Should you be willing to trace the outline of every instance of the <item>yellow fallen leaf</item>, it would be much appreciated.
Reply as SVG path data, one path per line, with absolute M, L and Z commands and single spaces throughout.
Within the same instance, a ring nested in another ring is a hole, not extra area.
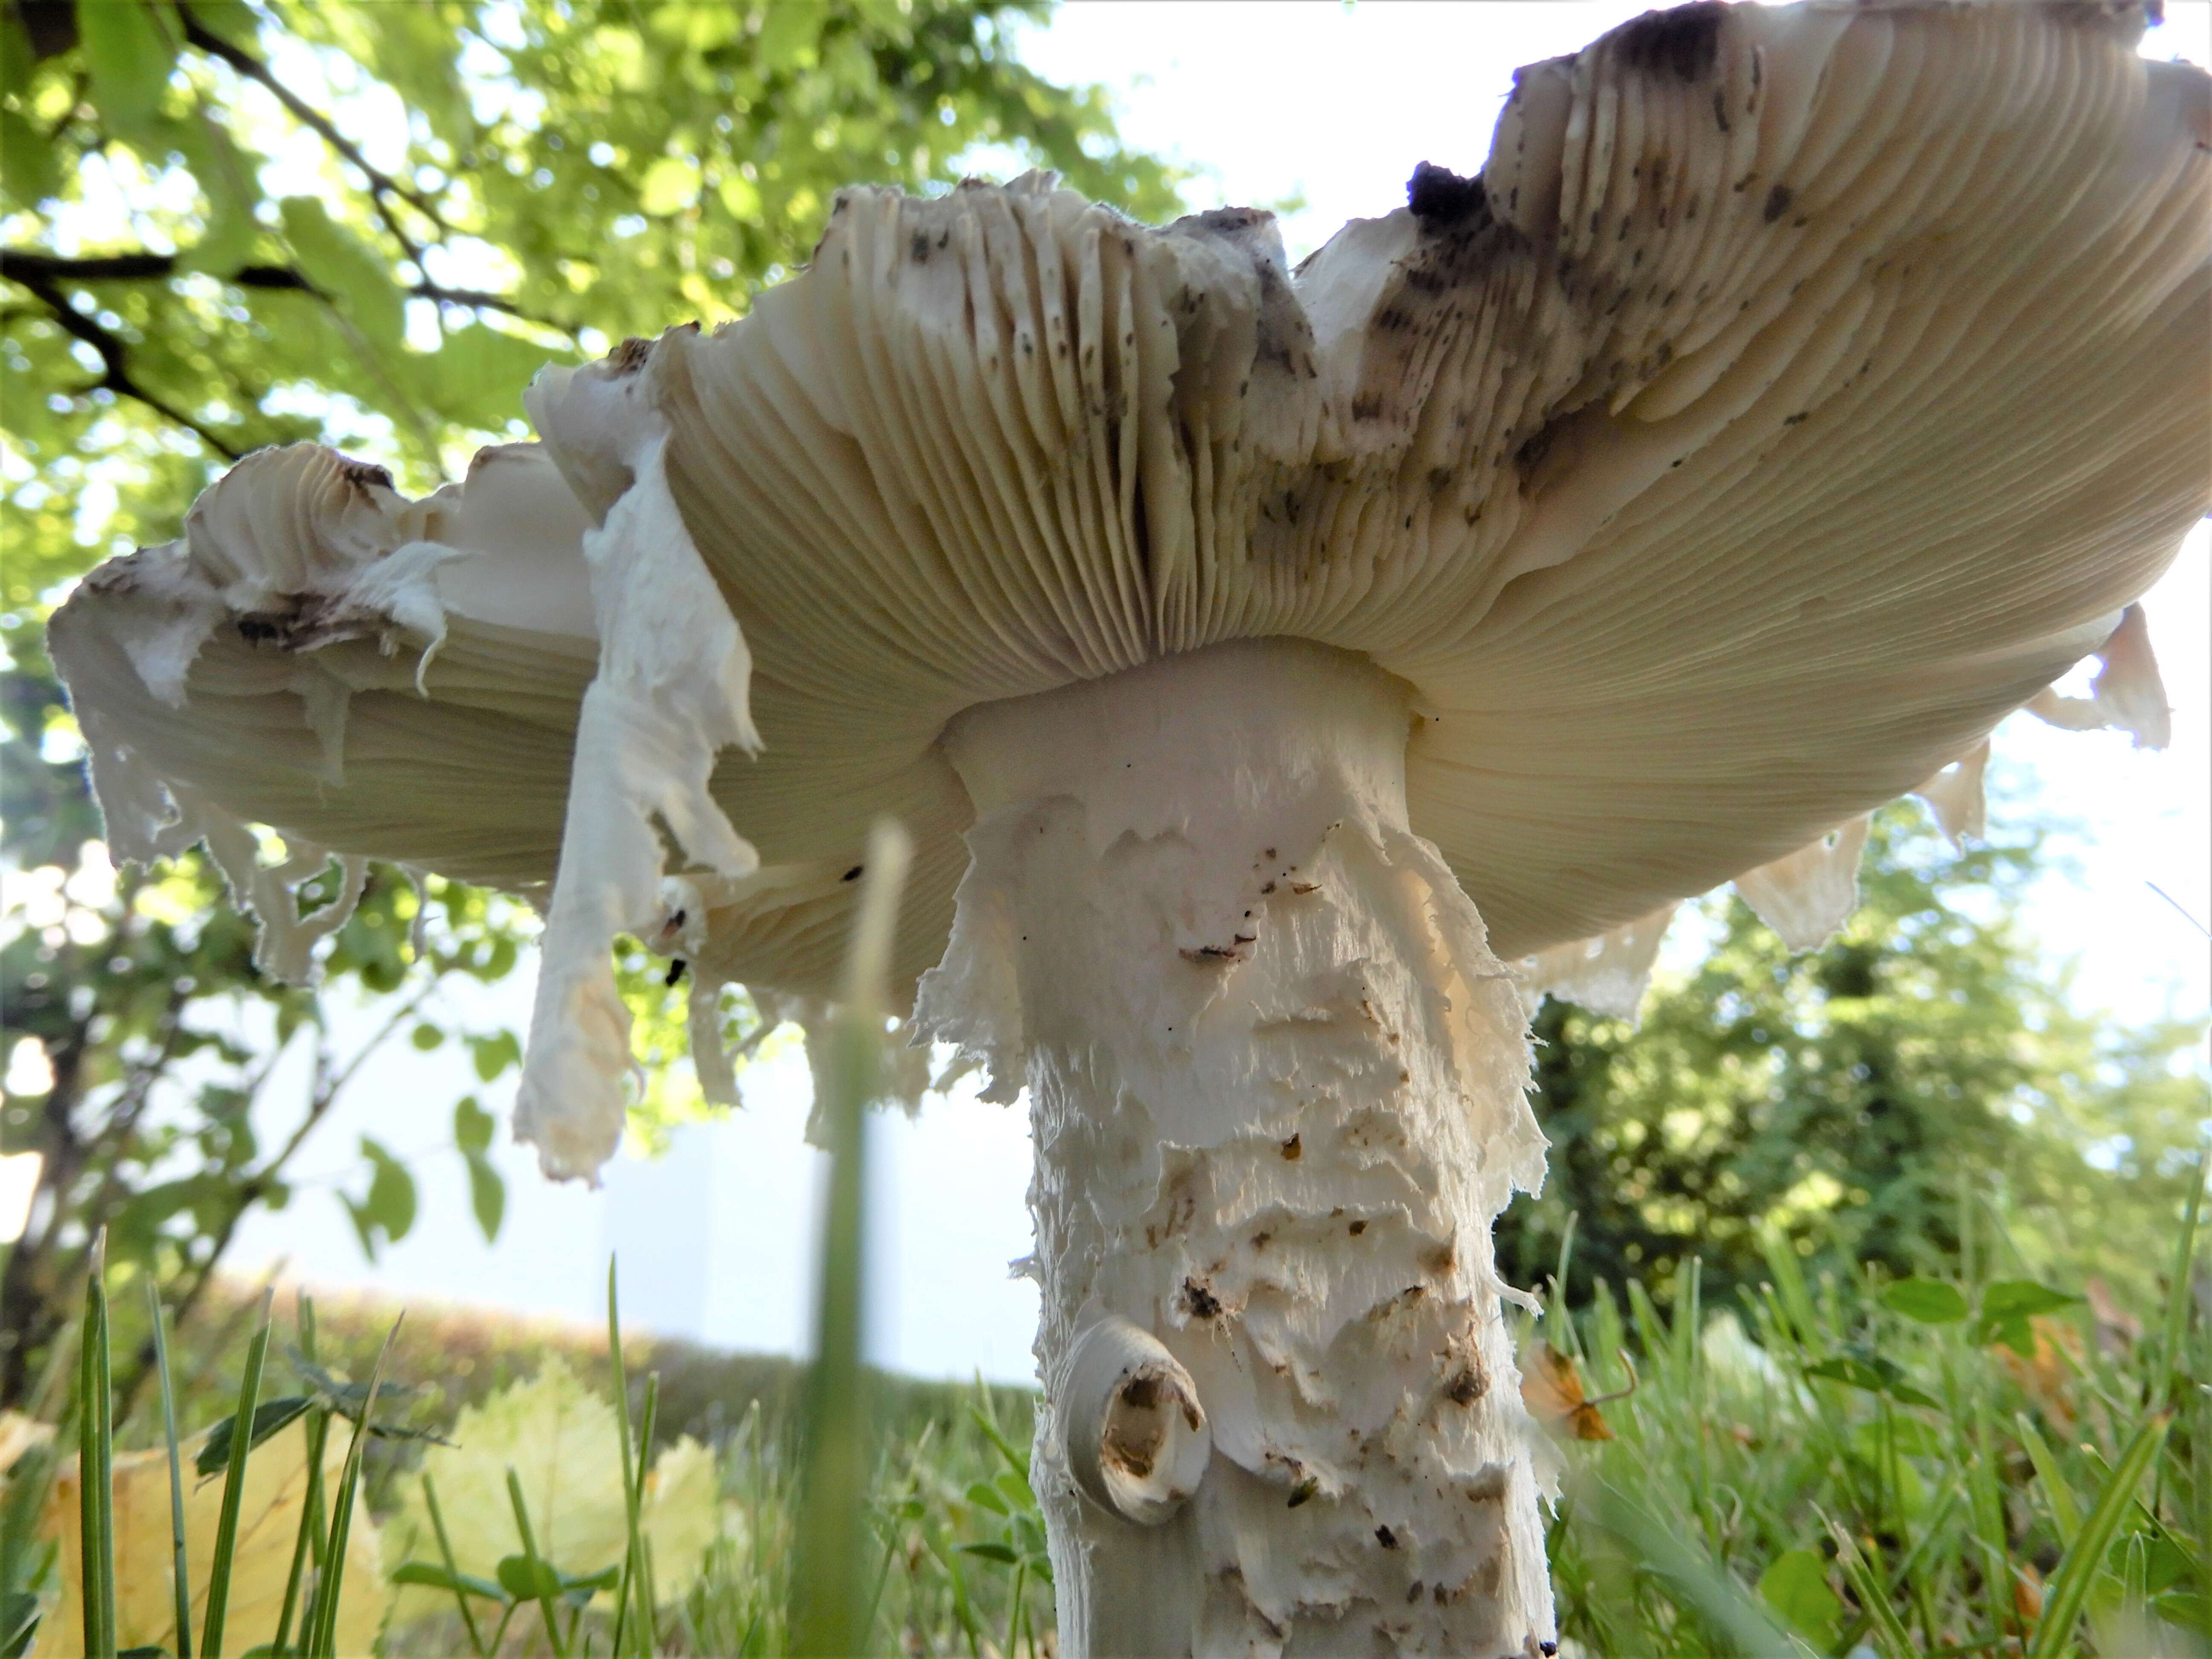
M 307 1490 L 307 1423 L 301 1419 L 254 1449 L 247 1462 L 226 1621 L 226 1650 L 240 1653 L 274 1640 Z M 113 1460 L 113 1508 L 118 1645 L 175 1648 L 169 1476 L 164 1449 L 119 1454 Z M 369 1655 L 391 1601 L 375 1526 L 358 1503 L 352 1521 L 339 1606 L 336 1649 L 342 1656 Z M 70 1652 L 82 1625 L 81 1480 L 76 1459 L 60 1468 L 41 1520 L 41 1534 L 58 1544 L 62 1596 L 42 1621 L 42 1630 L 61 1635 L 52 1652 Z M 195 1639 L 205 1615 L 205 1600 L 224 1484 L 221 1474 L 201 1481 L 192 1473 L 192 1457 L 202 1436 L 182 1449 Z M 326 1504 L 342 1472 L 349 1429 L 334 1419 L 324 1455 Z
M 25 1413 L 12 1410 L 0 1411 L 0 1475 L 10 1470 L 27 1451 L 52 1439 L 54 1431 L 52 1425 L 39 1422 Z
M 434 1480 L 456 1563 L 462 1571 L 490 1579 L 501 1558 L 522 1551 L 505 1476 L 512 1466 L 521 1485 L 539 1555 L 565 1572 L 585 1576 L 622 1563 L 628 1542 L 618 1430 L 612 1402 L 591 1390 L 557 1355 L 549 1357 L 536 1376 L 462 1412 L 446 1445 L 428 1448 L 422 1468 Z M 711 1450 L 687 1437 L 663 1451 L 647 1477 L 641 1524 L 651 1546 L 657 1590 L 664 1602 L 681 1595 L 695 1583 L 720 1529 L 719 1475 Z M 387 1564 L 441 1560 L 418 1475 L 402 1481 L 400 1507 L 385 1528 Z M 401 1589 L 396 1613 L 405 1621 L 451 1609 L 451 1592 L 414 1587 Z

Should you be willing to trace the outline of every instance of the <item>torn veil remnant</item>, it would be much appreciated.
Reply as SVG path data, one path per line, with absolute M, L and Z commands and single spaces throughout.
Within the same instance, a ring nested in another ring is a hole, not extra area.
M 1048 1399 L 1036 1462 L 1070 1653 L 1340 1644 L 1497 1656 L 1551 1639 L 1535 1494 L 1487 1240 L 1491 1218 L 1541 1166 L 1525 1097 L 1524 997 L 1557 986 L 1632 1015 L 1673 904 L 1730 879 L 1795 945 L 1814 945 L 1849 913 L 1864 814 L 1909 791 L 1972 835 L 1990 732 L 2016 708 L 2161 741 L 2164 708 L 2137 600 L 2209 501 L 2212 111 L 2201 71 L 2139 58 L 2136 7 L 1683 7 L 1521 73 L 1479 177 L 1425 167 L 1406 210 L 1352 224 L 1293 271 L 1265 214 L 1213 211 L 1152 230 L 1032 178 L 921 201 L 866 189 L 841 198 L 809 270 L 713 334 L 684 330 L 540 381 L 529 404 L 544 444 L 489 452 L 465 483 L 414 504 L 321 451 L 242 464 L 177 545 L 102 567 L 53 623 L 119 855 L 148 856 L 227 823 L 545 896 L 552 913 L 520 1122 L 556 1170 L 589 1170 L 618 1133 L 628 1042 L 604 947 L 624 929 L 782 1007 L 831 995 L 866 824 L 890 813 L 916 841 L 892 978 L 921 994 L 915 1019 L 1030 1098 L 1048 1382 L 1100 1319 L 1124 1320 L 1180 1365 L 1212 1438 L 1199 1488 L 1156 1526 L 1135 1527 L 1073 1465 L 1068 1401 Z M 2103 663 L 2088 699 L 2043 695 L 2087 655 Z

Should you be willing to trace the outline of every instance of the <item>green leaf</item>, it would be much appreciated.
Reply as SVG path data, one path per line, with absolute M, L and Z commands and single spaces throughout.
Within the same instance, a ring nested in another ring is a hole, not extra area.
M 1819 1363 L 1804 1366 L 1804 1373 L 1807 1376 L 1834 1381 L 1869 1392 L 1880 1394 L 1886 1391 L 1886 1381 L 1879 1371 L 1865 1362 L 1846 1356 L 1838 1356 Z
M 2052 1289 L 2033 1281 L 2018 1280 L 1992 1282 L 1983 1292 L 1981 1310 L 1984 1321 L 2028 1317 L 2050 1312 L 2082 1301 L 2081 1297 Z
M 150 6 L 136 0 L 109 0 L 105 3 L 78 4 L 75 10 L 92 98 L 106 121 L 126 131 L 148 126 L 156 114 L 176 60 L 177 46 Z
M 332 220 L 322 203 L 310 197 L 284 197 L 279 204 L 284 235 L 310 283 L 361 335 L 368 346 L 397 351 L 402 344 L 404 330 L 404 299 L 386 261 L 352 231 Z
M 1942 1280 L 1916 1278 L 1897 1282 L 1884 1289 L 1880 1299 L 1890 1310 L 1923 1324 L 1936 1325 L 1957 1322 L 1966 1319 L 1970 1310 L 1965 1297 L 1956 1287 Z
M 479 1152 L 464 1153 L 470 1182 L 471 1209 L 487 1243 L 495 1242 L 502 1224 L 506 1194 L 503 1178 L 487 1157 Z
M 240 149 L 222 125 L 203 112 L 173 125 L 171 137 L 208 202 L 204 230 L 196 242 L 179 251 L 179 268 L 229 276 L 251 260 L 261 228 L 254 214 L 262 197 L 255 166 Z
M 502 1030 L 489 1036 L 471 1036 L 468 1039 L 475 1070 L 480 1080 L 487 1084 L 495 1080 L 507 1070 L 520 1062 L 521 1054 L 520 1042 L 513 1032 Z
M 562 1588 L 561 1576 L 550 1564 L 538 1557 L 514 1553 L 501 1559 L 495 1569 L 496 1579 L 507 1595 L 518 1601 L 559 1597 Z
M 9 1591 L 0 1594 L 0 1655 L 12 1659 L 26 1651 L 38 1628 L 41 1610 L 41 1598 L 33 1592 Z
M 56 195 L 59 177 L 54 146 L 42 131 L 14 109 L 0 109 L 0 177 L 10 198 L 33 206 Z
M 1814 1550 L 1794 1549 L 1777 1556 L 1759 1578 L 1757 1589 L 1760 1598 L 1798 1632 L 1823 1648 L 1833 1644 L 1844 1603 L 1827 1582 L 1826 1559 Z
M 1002 1516 L 1010 1513 L 1003 1496 L 993 1486 L 981 1482 L 969 1484 L 965 1494 L 972 1504 Z
M 424 1021 L 416 1024 L 410 1034 L 410 1041 L 416 1050 L 426 1052 L 434 1050 L 444 1042 L 447 1035 L 440 1027 Z
M 816 56 L 815 46 L 821 18 L 814 8 L 802 5 L 766 7 L 756 50 L 763 70 L 771 72 L 811 60 Z
M 447 307 L 443 343 L 436 352 L 412 360 L 413 377 L 422 398 L 447 418 L 477 428 L 497 431 L 511 420 L 523 418 L 522 391 L 548 363 L 574 360 L 574 352 L 542 344 L 487 322 L 465 320 L 466 313 Z
M 556 1573 L 564 1595 L 581 1595 L 586 1599 L 600 1591 L 611 1591 L 617 1588 L 620 1581 L 621 1565 L 617 1563 L 588 1574 Z
M 313 1395 L 281 1396 L 257 1405 L 249 1449 L 258 1447 L 302 1414 L 315 1403 Z M 213 1424 L 194 1459 L 195 1472 L 203 1478 L 210 1477 L 227 1467 L 236 1418 L 234 1413 Z
M 376 1230 L 364 1206 L 349 1195 L 341 1193 L 336 1195 L 346 1211 L 356 1232 L 358 1243 L 366 1260 L 373 1264 L 379 1259 L 380 1243 Z
M 690 204 L 697 195 L 701 177 L 697 166 L 680 157 L 665 155 L 656 158 L 647 169 L 640 187 L 640 206 L 642 212 L 657 216 L 676 213 Z
M 362 1207 L 369 1221 L 382 1231 L 389 1241 L 397 1243 L 410 1231 L 416 1214 L 416 1195 L 414 1180 L 405 1165 L 372 1137 L 363 1136 L 361 1140 L 362 1152 L 374 1166 L 370 1188 Z
M 474 1096 L 465 1096 L 456 1103 L 453 1116 L 453 1135 L 456 1145 L 465 1153 L 483 1153 L 489 1151 L 495 1133 L 495 1121 L 492 1115 L 483 1109 Z
M 993 1540 L 964 1544 L 957 1547 L 961 1553 L 1010 1565 L 1017 1565 L 1020 1559 L 1016 1551 L 1007 1544 Z
M 412 1561 L 402 1565 L 392 1573 L 392 1583 L 420 1586 L 471 1595 L 503 1603 L 511 1599 L 502 1585 L 469 1573 L 449 1570 L 441 1564 Z
M 1804 1367 L 1805 1376 L 1833 1381 L 1870 1393 L 1884 1395 L 1903 1404 L 1940 1409 L 1940 1402 L 1904 1380 L 1902 1368 L 1884 1358 L 1863 1358 L 1849 1355 L 1839 1355 Z

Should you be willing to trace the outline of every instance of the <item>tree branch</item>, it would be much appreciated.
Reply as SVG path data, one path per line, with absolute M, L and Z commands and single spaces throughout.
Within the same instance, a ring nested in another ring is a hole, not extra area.
M 33 250 L 0 248 L 0 276 L 30 289 L 37 283 L 62 283 L 160 280 L 185 273 L 185 254 L 162 254 L 143 250 L 79 258 L 64 258 Z M 410 284 L 405 290 L 410 296 L 452 305 L 492 310 L 573 337 L 574 326 L 530 313 L 506 296 L 486 290 L 453 288 L 425 280 Z M 308 278 L 295 267 L 254 263 L 220 279 L 246 289 L 315 292 Z
M 96 351 L 104 367 L 103 377 L 87 390 L 105 389 L 142 404 L 194 434 L 212 450 L 234 463 L 243 454 L 193 417 L 138 384 L 128 371 L 125 343 L 109 330 L 75 310 L 52 279 L 10 270 L 4 274 L 41 301 L 58 326 Z
M 369 182 L 372 198 L 380 216 L 411 258 L 420 264 L 419 249 L 397 222 L 384 199 L 388 194 L 405 202 L 444 233 L 451 230 L 433 203 L 415 190 L 374 166 L 327 118 L 286 87 L 266 65 L 251 53 L 214 33 L 199 22 L 186 4 L 178 6 L 187 44 L 230 65 L 236 72 L 265 87 L 292 115 L 322 137 L 338 155 L 359 170 Z

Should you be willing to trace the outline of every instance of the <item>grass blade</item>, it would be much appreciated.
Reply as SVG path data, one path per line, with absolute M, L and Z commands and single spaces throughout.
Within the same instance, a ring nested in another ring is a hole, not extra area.
M 2015 1413 L 2015 1428 L 2045 1493 L 2062 1549 L 2070 1549 L 2081 1527 L 2080 1513 L 2072 1492 L 2059 1472 L 2055 1457 L 2025 1413 Z
M 202 1659 L 221 1659 L 246 1463 L 252 1445 L 251 1431 L 270 1338 L 273 1291 L 264 1291 L 257 1328 L 248 1346 L 234 1423 L 246 1425 L 246 1431 L 233 1433 L 211 1563 L 201 1644 Z
M 2171 1425 L 2171 1413 L 2160 1413 L 2144 1422 L 2119 1458 L 2075 1540 L 2067 1550 L 2051 1581 L 2042 1616 L 2027 1659 L 2057 1659 L 2069 1649 L 2090 1590 L 2113 1540 L 2133 1503 L 2135 1491 L 2154 1461 Z
M 1844 1528 L 1823 1516 L 1838 1551 L 1838 1563 L 1868 1618 L 1882 1642 L 1886 1659 L 1909 1659 L 1917 1650 L 1898 1613 L 1876 1567 L 1866 1559 Z
M 460 1571 L 436 1495 L 434 1480 L 426 1468 L 422 1478 L 426 1506 L 441 1554 L 441 1560 L 453 1583 L 456 1603 L 474 1654 L 480 1659 L 486 1653 L 466 1591 L 459 1586 Z
M 117 1620 L 113 1559 L 112 1489 L 112 1401 L 109 1346 L 109 1316 L 105 1288 L 106 1235 L 102 1228 L 90 1249 L 79 1356 L 80 1539 L 83 1650 L 88 1659 L 115 1659 Z
M 1768 1609 L 1748 1596 L 1727 1573 L 1702 1554 L 1691 1540 L 1697 1535 L 1692 1529 L 1664 1521 L 1641 1505 L 1626 1492 L 1601 1478 L 1589 1481 L 1585 1494 L 1601 1526 L 1627 1547 L 1632 1555 L 1666 1580 L 1682 1604 L 1692 1608 L 1725 1638 L 1733 1651 L 1757 1659 L 1796 1659 L 1805 1650 L 1776 1624 Z
M 560 1627 L 551 1573 L 540 1570 L 550 1565 L 538 1553 L 517 1473 L 511 1465 L 507 1470 L 507 1485 L 520 1540 L 538 1590 L 549 1642 L 556 1659 L 565 1659 L 566 1650 Z
M 307 1576 L 311 1567 L 319 1571 L 324 1511 L 321 1486 L 321 1471 L 325 1451 L 330 1413 L 325 1408 L 310 1413 L 304 1431 L 307 1462 L 307 1490 L 298 1525 L 276 1632 L 271 1645 L 274 1655 L 288 1655 L 295 1616 L 300 1615 L 302 1638 L 313 1616 L 313 1592 Z M 300 1601 L 304 1588 L 307 1595 L 304 1612 Z
M 157 1288 L 150 1276 L 144 1279 L 169 1474 L 173 1555 L 172 1564 L 176 1659 L 191 1659 L 191 1587 L 183 1482 L 173 1377 L 169 1361 L 165 1317 Z
M 627 1395 L 627 1377 L 619 1325 L 617 1263 L 611 1255 L 607 1279 L 608 1340 L 626 1510 L 627 1543 L 617 1598 L 617 1607 L 611 1651 L 619 1659 L 625 1650 L 625 1637 L 635 1633 L 629 1624 L 633 1593 L 644 1591 L 641 1522 L 641 1492 L 646 1463 L 651 1450 L 649 1436 L 633 1449 Z M 654 1644 L 652 1608 L 649 1602 L 639 1614 L 644 1634 L 635 1644 L 635 1651 L 649 1655 Z
M 649 1659 L 658 1645 L 657 1611 L 659 1606 L 650 1536 L 644 1532 L 641 1523 L 641 1496 L 645 1474 L 644 1461 L 653 1443 L 657 1427 L 660 1377 L 657 1370 L 647 1376 L 641 1419 L 639 1479 L 641 1522 L 635 1538 L 638 1554 L 635 1586 L 641 1626 L 642 1652 Z
M 2163 1325 L 2161 1354 L 2164 1375 L 2157 1396 L 2171 1405 L 2177 1381 L 2185 1375 L 2185 1351 L 2191 1295 L 2191 1278 L 2208 1170 L 2206 1150 L 2201 1148 L 2170 1278 Z
M 329 1413 L 325 1409 L 312 1412 L 305 1432 L 308 1470 L 307 1501 L 303 1502 L 276 1630 L 271 1645 L 274 1655 L 287 1655 L 307 1567 L 313 1550 L 319 1547 L 321 1520 L 319 1478 L 326 1441 Z M 311 1364 L 316 1360 L 316 1324 L 313 1299 L 303 1291 L 297 1293 L 295 1317 L 300 1336 L 299 1352 Z
M 313 1635 L 305 1645 L 311 1659 L 336 1659 L 336 1631 L 353 1512 L 359 1486 L 362 1456 L 386 1362 L 401 1322 L 397 1317 L 386 1336 L 372 1370 L 359 1418 L 356 1419 L 333 1506 L 328 1544 L 324 1553 L 325 1567 L 318 1583 L 313 1620 Z
M 833 1158 L 823 1234 L 814 1361 L 807 1376 L 806 1434 L 793 1582 L 793 1653 L 836 1659 L 865 1650 L 867 1583 L 866 1505 L 869 1465 L 862 1358 L 866 1108 L 877 1092 L 892 932 L 911 845 L 902 829 L 880 819 L 872 831 L 840 1008 L 830 1030 L 823 1107 Z

